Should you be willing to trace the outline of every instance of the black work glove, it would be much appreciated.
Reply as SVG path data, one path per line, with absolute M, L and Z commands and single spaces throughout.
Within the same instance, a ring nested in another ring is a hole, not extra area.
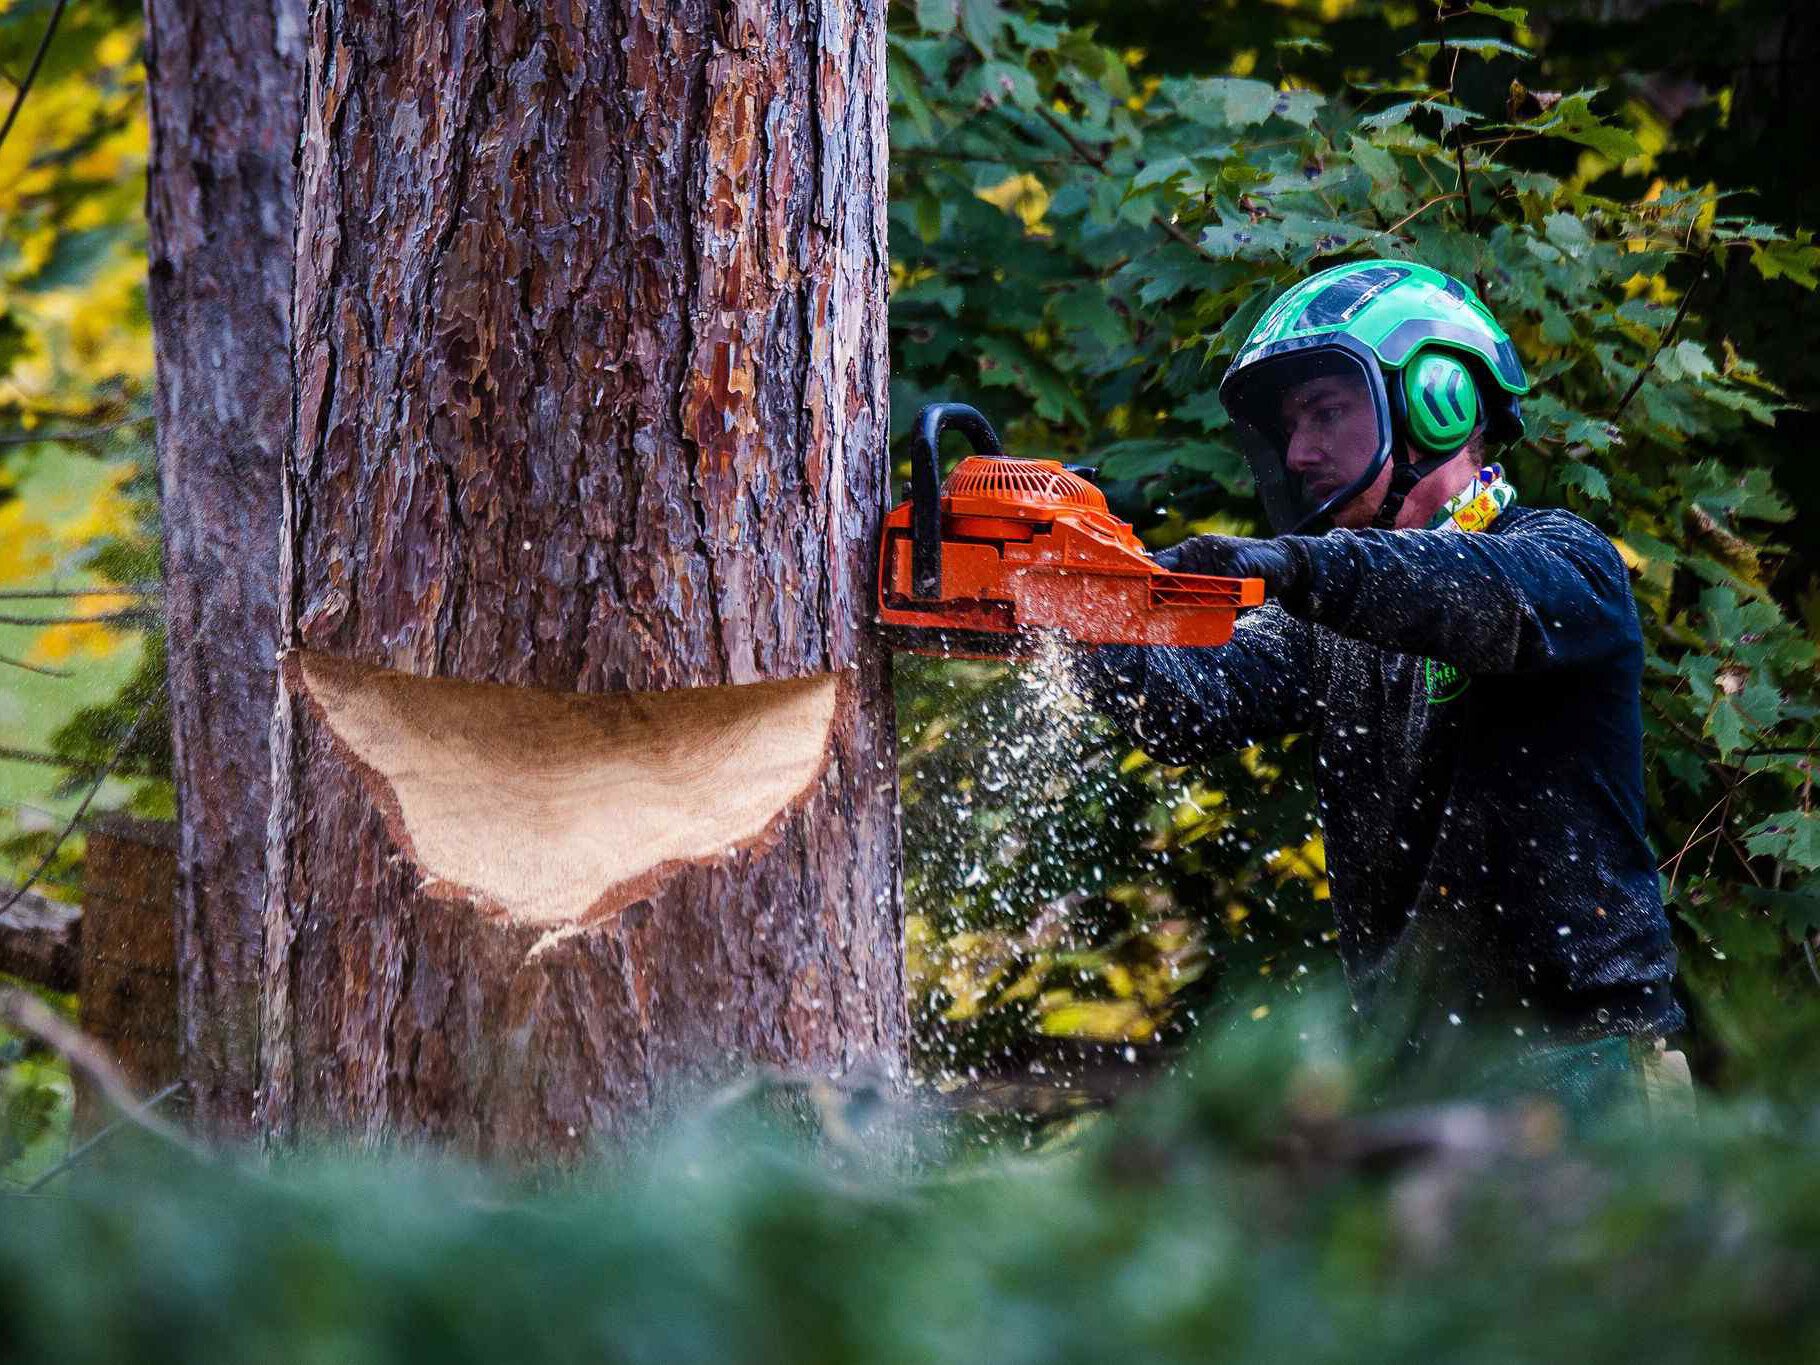
M 1264 581 L 1266 596 L 1292 609 L 1304 599 L 1311 575 L 1310 561 L 1300 548 L 1296 536 L 1271 540 L 1202 534 L 1152 556 L 1157 563 L 1170 571 L 1238 578 L 1259 578 Z

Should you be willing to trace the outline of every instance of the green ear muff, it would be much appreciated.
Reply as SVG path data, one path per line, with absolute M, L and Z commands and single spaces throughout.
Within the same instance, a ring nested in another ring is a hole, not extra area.
M 1441 351 L 1427 350 L 1414 355 L 1400 372 L 1407 439 L 1420 450 L 1434 454 L 1453 453 L 1462 447 L 1473 432 L 1479 420 L 1478 392 L 1470 371 L 1462 361 Z

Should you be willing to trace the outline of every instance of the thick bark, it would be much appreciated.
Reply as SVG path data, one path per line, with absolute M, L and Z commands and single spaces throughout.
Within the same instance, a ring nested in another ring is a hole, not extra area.
M 292 170 L 302 109 L 304 0 L 147 0 L 147 60 L 153 142 L 147 203 L 168 642 L 176 784 L 181 815 L 179 936 L 183 1069 L 199 1122 L 228 1136 L 250 1131 L 257 1069 L 258 963 L 262 937 L 264 838 L 270 787 L 269 747 L 279 623 L 278 536 L 281 461 L 291 419 L 290 320 L 294 207 Z
M 150 1095 L 176 1078 L 180 1068 L 179 983 L 176 948 L 178 845 L 177 831 L 167 824 L 107 814 L 89 829 L 85 857 L 79 987 L 82 1030 L 137 1094 Z M 78 1078 L 74 1122 L 77 1133 L 91 1133 L 108 1119 L 109 1105 L 89 1078 Z
M 905 1040 L 892 711 L 885 656 L 868 633 L 874 537 L 886 494 L 884 2 L 412 0 L 385 8 L 321 0 L 312 10 L 296 265 L 297 437 L 285 484 L 286 664 L 281 673 L 268 893 L 262 1124 L 277 1136 L 319 1130 L 453 1140 L 482 1154 L 559 1155 L 635 1122 L 683 1085 L 756 1061 L 823 1070 L 901 1070 Z M 633 832 L 682 782 L 703 792 L 648 832 Z

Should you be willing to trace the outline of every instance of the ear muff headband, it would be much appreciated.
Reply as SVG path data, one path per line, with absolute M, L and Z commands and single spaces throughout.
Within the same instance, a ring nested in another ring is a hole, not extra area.
M 1477 387 L 1465 363 L 1450 355 L 1433 350 L 1416 353 L 1399 373 L 1405 431 L 1410 443 L 1420 450 L 1433 454 L 1450 454 L 1462 448 L 1480 422 Z

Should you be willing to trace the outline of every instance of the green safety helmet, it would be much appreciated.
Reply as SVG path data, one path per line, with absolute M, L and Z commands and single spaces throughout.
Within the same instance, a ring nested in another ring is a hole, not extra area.
M 1364 259 L 1320 271 L 1282 294 L 1252 331 L 1220 384 L 1219 397 L 1233 421 L 1271 523 L 1279 535 L 1315 528 L 1373 484 L 1388 461 L 1396 460 L 1389 491 L 1372 524 L 1390 527 L 1410 490 L 1457 454 L 1482 425 L 1488 440 L 1501 444 L 1523 436 L 1518 397 L 1528 392 L 1529 384 L 1510 339 L 1478 298 L 1452 276 L 1413 262 Z M 1290 413 L 1335 386 L 1314 383 L 1336 381 L 1362 404 L 1346 434 L 1348 455 L 1319 464 L 1294 449 Z

